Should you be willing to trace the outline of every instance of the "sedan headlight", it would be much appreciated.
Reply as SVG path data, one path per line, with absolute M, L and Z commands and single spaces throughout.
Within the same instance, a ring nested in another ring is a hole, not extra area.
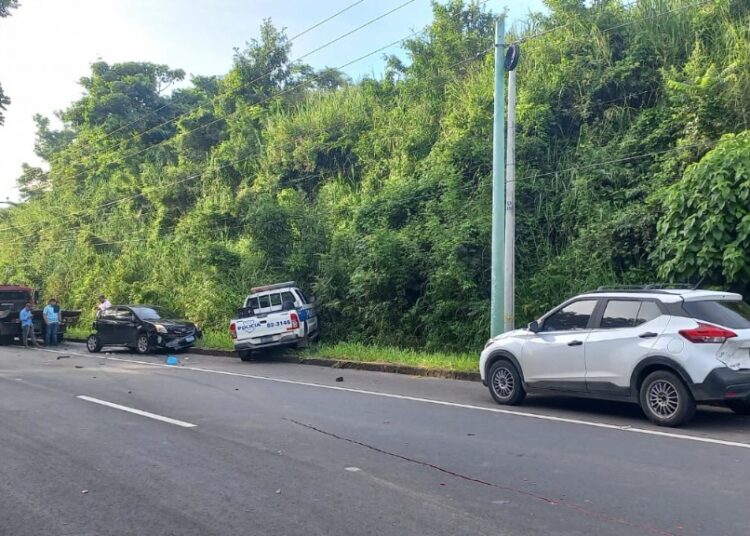
M 157 332 L 157 333 L 161 333 L 166 334 L 167 332 L 167 330 L 165 326 L 160 324 L 155 324 L 155 328 Z

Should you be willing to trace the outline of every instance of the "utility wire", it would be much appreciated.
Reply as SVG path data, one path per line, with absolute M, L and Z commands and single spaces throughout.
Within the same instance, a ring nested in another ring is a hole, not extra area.
M 278 97 L 308 86 L 322 78 L 314 75 L 309 77 L 300 83 L 293 85 L 263 99 L 254 105 L 261 105 Z M 406 36 L 348 62 L 337 67 L 340 70 L 394 46 L 414 36 L 417 32 L 413 32 Z M 168 138 L 159 142 L 115 159 L 108 163 L 122 162 L 127 158 L 137 156 L 145 152 L 174 141 L 174 138 Z M 223 117 L 219 118 L 179 134 L 185 136 L 225 120 L 237 114 L 239 109 Z M 417 0 L 409 0 L 395 8 L 359 27 L 360 29 Z M 26 225 L 0 228 L 0 231 L 14 230 L 35 224 L 31 223 Z M 141 136 L 156 128 L 167 124 L 177 118 L 174 118 L 138 135 Z M 120 200 L 116 200 L 107 204 L 114 204 L 133 197 L 128 196 Z M 69 178 L 74 179 L 87 173 L 82 172 Z M 340 36 L 329 42 L 329 45 L 343 37 Z M 257 81 L 260 77 L 252 82 Z
M 412 32 L 412 34 L 388 44 L 342 65 L 337 68 L 342 69 L 384 50 L 396 45 L 417 34 L 416 32 Z M 299 84 L 286 89 L 261 101 L 256 104 L 261 104 L 267 101 L 289 92 L 300 88 L 310 84 L 315 81 L 318 77 L 313 76 Z M 654 153 L 648 153 L 641 155 L 634 155 L 620 159 L 615 160 L 614 162 L 622 162 L 642 158 L 656 154 L 689 147 L 690 146 L 684 146 Z M 651 19 L 690 7 L 705 4 L 712 0 L 703 0 L 704 1 L 659 13 L 641 20 Z M 227 116 L 199 126 L 182 134 L 186 135 L 209 126 L 213 124 L 226 119 L 237 113 L 237 110 Z M 516 179 L 516 181 L 553 175 L 576 169 L 583 169 L 582 166 L 565 170 L 558 171 Z M 494 49 L 494 46 L 478 53 L 471 57 L 454 64 L 454 66 L 459 65 L 480 57 Z M 139 197 L 144 194 L 142 192 L 101 205 L 104 207 L 119 203 L 129 199 Z M 171 138 L 143 149 L 129 156 L 135 156 L 145 151 L 159 146 L 173 140 Z M 174 185 L 202 176 L 202 174 L 198 174 L 173 182 Z M 636 23 L 640 21 L 631 21 L 631 22 L 615 26 L 601 30 L 604 32 L 627 25 Z M 0 228 L 0 231 L 16 230 L 25 226 L 10 226 L 8 227 Z M 415 0 L 411 0 L 393 9 L 398 9 Z M 156 188 L 161 188 L 171 185 L 167 184 Z M 538 34 L 531 37 L 537 37 L 544 34 Z M 595 167 L 598 165 L 593 163 L 590 167 Z M 33 223 L 26 226 L 35 225 Z M 605 161 L 603 164 L 610 163 Z M 393 10 L 387 13 L 391 13 L 395 10 Z M 381 19 L 385 14 L 380 16 Z
M 390 43 L 341 65 L 337 68 L 342 69 L 394 46 L 413 36 L 414 32 L 406 36 Z M 95 207 L 91 207 L 72 214 L 80 215 L 126 201 L 143 195 L 143 191 L 141 193 L 129 195 L 106 203 Z M 316 81 L 319 77 L 313 76 L 298 84 L 285 89 L 259 102 L 261 104 L 282 95 L 298 89 Z M 168 186 L 175 185 L 195 179 L 203 175 L 199 173 L 191 176 L 155 187 L 154 189 L 160 189 Z M 186 135 L 207 127 L 213 124 L 226 119 L 237 113 L 237 110 L 227 116 L 202 125 L 181 134 Z M 1 228 L 0 231 L 14 231 L 26 227 L 37 225 L 33 222 L 25 225 L 9 226 Z M 148 147 L 128 156 L 131 157 L 164 144 L 172 140 L 168 139 Z M 232 165 L 249 159 L 253 157 L 247 157 L 229 164 Z M 44 226 L 49 228 L 49 225 Z
M 288 40 L 290 44 L 300 37 L 321 26 L 353 8 L 366 0 L 357 0 L 334 14 L 305 29 Z M 132 121 L 113 130 L 105 134 L 100 141 L 104 141 L 116 133 L 133 125 L 144 119 L 165 109 L 172 105 L 172 101 L 163 105 L 140 116 Z M 275 71 L 271 71 L 262 76 L 268 76 Z M 199 107 L 196 107 L 185 113 L 190 113 Z M 254 82 L 261 78 L 257 78 Z M 140 134 L 144 134 L 149 131 Z
M 374 18 L 369 20 L 356 28 L 334 38 L 313 50 L 301 56 L 290 62 L 290 66 L 324 49 L 349 36 L 365 28 L 407 6 L 418 0 L 408 0 L 394 8 Z M 204 107 L 208 103 L 202 103 L 191 108 L 144 131 L 135 133 L 124 141 L 132 141 L 140 138 L 156 130 L 169 125 L 183 118 Z M 217 94 L 209 100 L 210 104 L 222 98 L 232 97 L 233 93 L 249 87 L 253 84 L 274 74 L 278 70 L 275 68 L 234 89 L 228 94 Z M 69 178 L 74 179 L 85 175 L 87 171 L 83 171 Z M 138 155 L 154 146 L 149 146 L 142 151 L 138 151 L 130 156 L 134 156 Z M 170 105 L 170 103 L 168 103 L 151 113 L 153 113 Z M 254 105 L 262 104 L 270 99 L 264 99 Z M 164 142 L 171 140 L 171 138 L 166 138 Z M 155 147 L 161 145 L 161 143 L 157 143 Z M 118 159 L 114 161 L 122 161 L 122 159 Z M 213 124 L 217 121 L 209 123 Z

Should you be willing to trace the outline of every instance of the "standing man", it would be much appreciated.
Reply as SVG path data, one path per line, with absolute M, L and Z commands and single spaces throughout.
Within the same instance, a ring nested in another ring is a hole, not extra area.
M 96 316 L 99 317 L 104 311 L 112 306 L 110 302 L 106 298 L 104 295 L 100 295 L 99 298 L 99 305 L 95 308 L 97 308 L 97 311 Z
M 43 316 L 46 327 L 45 334 L 45 346 L 56 346 L 58 342 L 57 336 L 59 325 L 59 312 L 56 299 L 52 298 L 48 302 L 47 306 L 43 310 Z
M 35 336 L 33 322 L 33 315 L 31 311 L 32 306 L 30 302 L 27 302 L 20 312 L 20 318 L 22 330 L 22 340 L 24 347 L 29 348 L 28 340 L 29 336 L 35 346 L 39 346 Z

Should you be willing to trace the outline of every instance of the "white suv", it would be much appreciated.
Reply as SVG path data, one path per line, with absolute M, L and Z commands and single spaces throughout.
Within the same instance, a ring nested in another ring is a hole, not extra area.
M 665 426 L 678 426 L 692 419 L 697 402 L 726 405 L 738 414 L 750 415 L 750 307 L 739 294 L 693 289 L 659 288 L 648 286 L 639 288 L 603 288 L 570 299 L 522 329 L 507 332 L 488 341 L 481 355 L 480 372 L 483 381 L 498 404 L 521 404 L 527 392 L 541 392 L 638 402 L 647 417 L 657 424 Z

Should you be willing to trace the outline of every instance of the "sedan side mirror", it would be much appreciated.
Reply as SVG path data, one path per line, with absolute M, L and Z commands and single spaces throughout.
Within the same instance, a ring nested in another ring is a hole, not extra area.
M 538 321 L 534 320 L 535 321 L 530 322 L 527 327 L 528 331 L 532 332 L 533 333 L 537 333 L 540 331 L 540 327 Z

